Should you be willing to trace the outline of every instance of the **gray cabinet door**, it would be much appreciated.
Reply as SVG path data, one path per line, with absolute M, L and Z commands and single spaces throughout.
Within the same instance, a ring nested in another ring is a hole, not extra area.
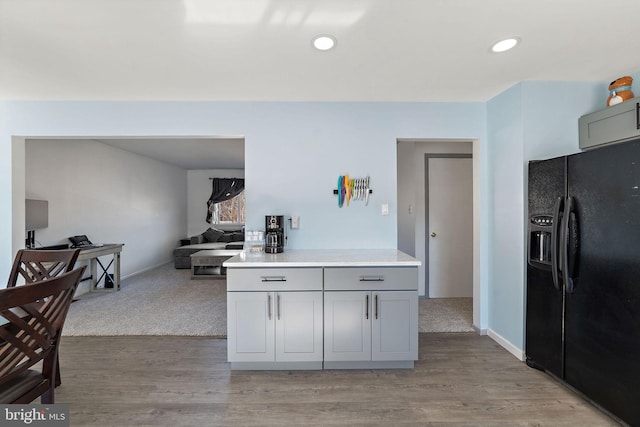
M 639 137 L 640 135 L 640 104 L 640 96 L 605 109 L 580 117 L 579 122 L 579 144 L 580 148 L 585 149 L 612 142 L 619 142 Z
M 412 360 L 417 360 L 418 356 L 418 296 L 416 291 L 385 291 L 372 293 L 373 300 L 372 333 L 372 360 L 377 361 Z
M 371 293 L 364 291 L 324 292 L 324 361 L 366 361 L 371 360 Z
M 228 362 L 269 362 L 275 360 L 275 327 L 273 305 L 273 292 L 227 292 L 227 298 Z
M 323 309 L 323 299 L 321 290 L 312 292 L 275 292 L 275 317 L 276 345 L 275 349 L 276 355 L 276 361 L 297 362 L 323 361 L 323 327 L 322 323 Z

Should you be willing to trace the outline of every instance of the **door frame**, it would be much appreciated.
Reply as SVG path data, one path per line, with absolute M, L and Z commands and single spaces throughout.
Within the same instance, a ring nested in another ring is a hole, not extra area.
M 417 194 L 416 189 L 423 184 L 422 174 L 415 174 L 416 168 L 423 169 L 422 143 L 435 144 L 430 152 L 472 154 L 473 174 L 473 317 L 473 327 L 481 335 L 488 335 L 488 305 L 489 282 L 487 254 L 489 250 L 488 232 L 491 228 L 490 217 L 484 214 L 482 207 L 487 203 L 488 185 L 488 164 L 487 143 L 476 137 L 455 138 L 413 137 L 396 137 L 397 210 L 397 248 L 411 255 L 417 255 L 418 249 L 422 254 L 423 246 L 418 239 L 418 233 L 422 233 L 424 239 L 423 216 L 421 212 L 419 216 L 413 215 L 422 207 L 416 206 L 417 199 L 423 196 L 423 191 Z M 457 143 L 471 143 L 471 149 L 463 151 Z M 420 298 L 424 298 L 422 276 L 421 272 L 420 277 Z M 452 144 L 449 150 L 446 144 Z M 425 266 L 421 265 L 420 270 Z
M 434 158 L 467 158 L 473 160 L 473 154 L 449 153 L 424 153 L 424 169 L 425 191 L 425 209 L 424 213 L 425 229 L 425 237 L 424 241 L 425 247 L 425 272 L 424 270 L 425 278 L 425 298 L 430 298 L 429 267 L 429 228 L 430 230 L 429 221 L 429 159 Z M 471 240 L 473 241 L 473 234 L 472 232 Z M 473 198 L 471 202 L 473 206 Z M 473 172 L 473 164 L 472 167 L 472 174 Z M 473 271 L 473 264 L 472 266 L 471 265 Z

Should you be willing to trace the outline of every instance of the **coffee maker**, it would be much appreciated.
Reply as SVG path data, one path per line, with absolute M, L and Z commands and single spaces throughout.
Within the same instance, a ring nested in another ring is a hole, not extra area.
M 267 215 L 265 219 L 265 252 L 272 254 L 283 252 L 285 237 L 285 229 L 284 216 L 280 215 Z

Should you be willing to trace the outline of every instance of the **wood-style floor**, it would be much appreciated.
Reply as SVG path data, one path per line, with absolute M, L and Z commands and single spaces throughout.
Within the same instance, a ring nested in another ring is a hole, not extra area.
M 413 370 L 313 371 L 230 371 L 226 358 L 226 340 L 196 337 L 63 337 L 60 358 L 63 385 L 56 390 L 56 403 L 69 403 L 71 426 L 279 426 L 283 425 L 414 426 L 446 425 L 463 426 L 616 426 L 616 422 L 545 374 L 527 367 L 487 337 L 469 333 L 451 334 L 420 334 L 420 359 Z

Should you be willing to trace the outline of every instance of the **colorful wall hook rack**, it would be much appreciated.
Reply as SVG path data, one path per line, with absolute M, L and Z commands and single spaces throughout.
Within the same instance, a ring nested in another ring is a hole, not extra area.
M 370 187 L 370 178 L 369 176 L 362 178 L 350 178 L 349 175 L 342 175 L 338 177 L 337 186 L 338 188 L 333 190 L 333 194 L 338 195 L 338 207 L 349 206 L 351 201 L 363 201 L 368 206 L 369 195 L 373 193 L 372 189 Z

